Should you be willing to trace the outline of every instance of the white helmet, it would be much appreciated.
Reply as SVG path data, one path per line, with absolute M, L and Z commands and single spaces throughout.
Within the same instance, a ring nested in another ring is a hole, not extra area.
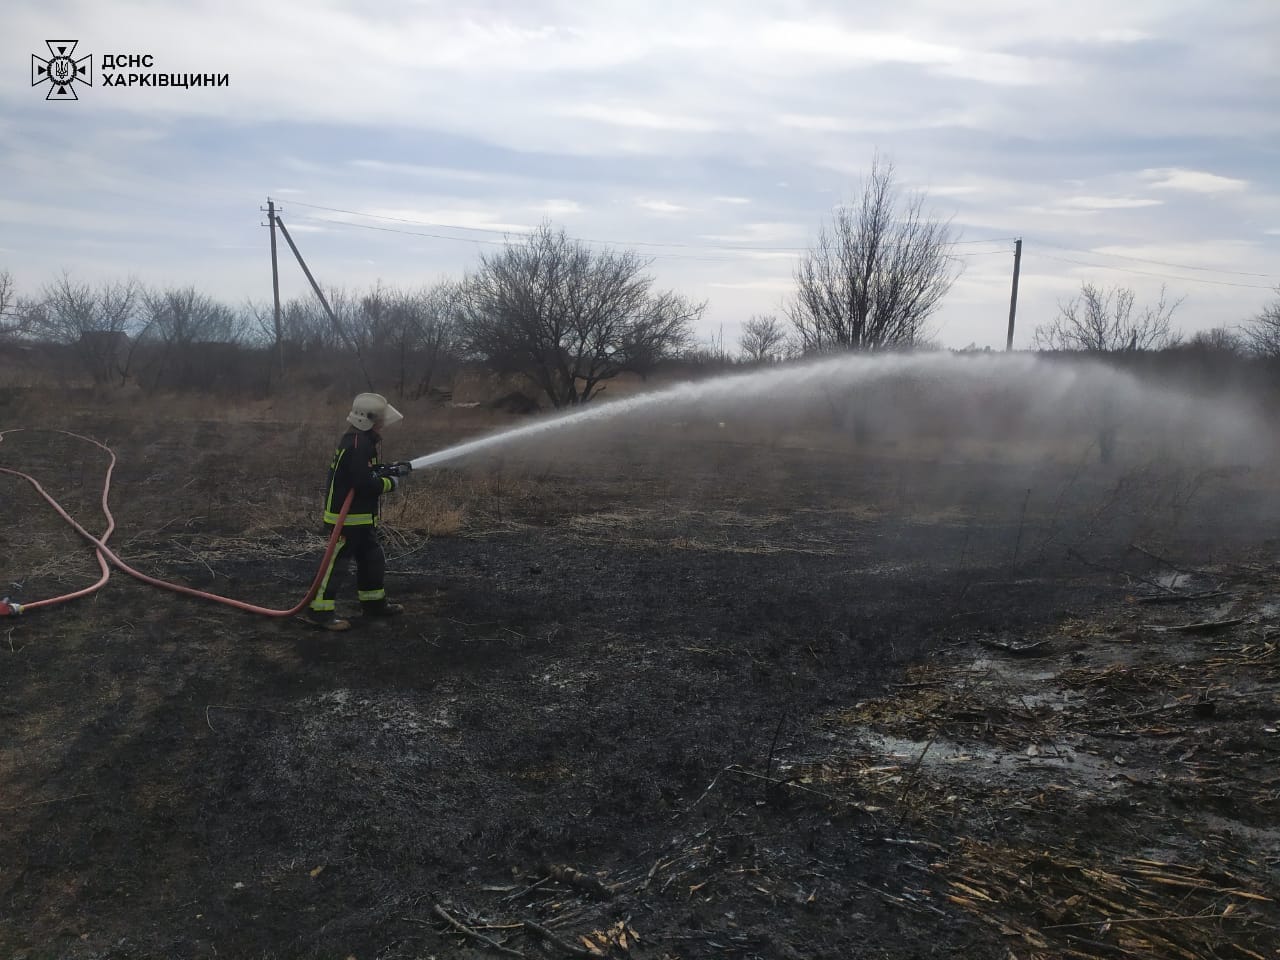
M 402 414 L 391 405 L 384 396 L 373 393 L 360 393 L 354 399 L 351 411 L 347 417 L 347 422 L 361 431 L 367 431 L 375 426 L 382 427 L 393 425 L 403 419 Z

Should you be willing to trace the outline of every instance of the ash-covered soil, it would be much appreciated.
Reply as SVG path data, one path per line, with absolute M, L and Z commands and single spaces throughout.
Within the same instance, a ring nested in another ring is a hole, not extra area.
M 478 464 L 411 478 L 388 522 L 389 591 L 409 608 L 405 617 L 334 636 L 150 589 L 119 574 L 95 597 L 0 624 L 0 950 L 13 957 L 850 957 L 1280 957 L 1277 694 L 1280 573 L 1275 477 L 1265 472 L 1183 466 L 1135 447 L 1104 466 L 1082 445 L 1028 458 L 994 448 L 956 453 L 684 428 L 661 447 L 636 436 L 572 456 Z M 272 449 L 305 459 L 317 433 L 211 423 L 134 426 L 100 418 L 75 425 L 117 450 L 115 547 L 149 573 L 284 608 L 303 592 L 320 554 L 312 516 L 318 477 L 282 474 Z M 6 478 L 5 577 L 18 600 L 35 600 L 92 582 L 90 555 L 25 486 Z M 104 456 L 61 436 L 6 436 L 0 463 L 35 473 L 93 530 Z M 310 465 L 323 472 L 327 431 Z

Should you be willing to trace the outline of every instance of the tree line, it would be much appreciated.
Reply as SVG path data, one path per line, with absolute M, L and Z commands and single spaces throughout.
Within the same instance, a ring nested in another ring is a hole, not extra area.
M 257 386 L 303 370 L 320 379 L 343 371 L 398 398 L 420 398 L 441 389 L 463 363 L 478 364 L 497 374 L 519 374 L 555 408 L 587 403 L 623 372 L 645 376 L 675 359 L 715 365 L 775 363 L 830 352 L 914 349 L 929 345 L 928 323 L 960 273 L 953 228 L 927 210 L 925 195 L 900 191 L 892 164 L 875 159 L 857 200 L 836 208 L 794 270 L 795 293 L 778 314 L 755 315 L 743 323 L 736 348 L 698 342 L 694 331 L 706 305 L 657 287 L 646 259 L 633 251 L 602 248 L 570 237 L 550 223 L 481 256 L 472 273 L 413 291 L 378 285 L 364 292 L 330 288 L 325 305 L 310 295 L 282 302 L 278 323 L 272 304 L 252 301 L 235 308 L 191 287 L 151 288 L 130 279 L 89 285 L 65 273 L 29 297 L 17 297 L 12 275 L 0 270 L 0 339 L 57 345 L 98 384 L 138 382 L 145 390 Z M 1035 330 L 1036 348 L 1113 353 L 1163 349 L 1181 342 L 1171 320 L 1181 302 L 1163 293 L 1155 304 L 1139 305 L 1131 289 L 1083 284 L 1079 295 L 1060 305 L 1058 315 Z M 1196 334 L 1194 346 L 1280 358 L 1280 298 L 1240 327 Z

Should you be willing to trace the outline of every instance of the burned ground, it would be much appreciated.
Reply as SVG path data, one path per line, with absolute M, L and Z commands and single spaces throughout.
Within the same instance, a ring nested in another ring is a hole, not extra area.
M 586 455 L 514 458 L 416 476 L 389 512 L 390 591 L 410 608 L 399 620 L 333 636 L 152 590 L 119 574 L 96 597 L 1 623 L 0 947 L 11 957 L 328 957 L 501 956 L 481 935 L 525 956 L 744 957 L 1280 957 L 1277 855 L 1277 492 L 1268 472 L 1196 469 L 1135 448 L 1100 466 L 1084 442 L 1015 462 L 999 448 L 941 452 L 797 436 L 758 438 L 679 424 L 678 436 L 601 441 Z M 98 415 L 74 424 L 117 450 L 115 546 L 146 571 L 246 599 L 287 607 L 306 589 L 322 544 L 311 523 L 326 429 L 177 421 L 147 428 Z M 15 518 L 3 532 L 7 575 L 24 601 L 91 582 L 89 554 L 26 487 L 5 478 Z M 0 462 L 35 474 L 93 528 L 104 457 L 61 435 L 6 436 Z

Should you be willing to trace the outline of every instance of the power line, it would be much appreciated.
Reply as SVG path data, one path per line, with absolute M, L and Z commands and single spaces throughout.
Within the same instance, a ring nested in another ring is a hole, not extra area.
M 1269 279 L 1275 278 L 1277 275 L 1261 273 L 1255 273 L 1177 263 L 1102 252 L 1071 247 L 1042 240 L 1036 240 L 1038 244 L 1078 253 L 1084 253 L 1088 255 L 1108 257 L 1135 262 L 1152 264 L 1180 269 L 1217 273 L 1231 275 Z
M 332 225 L 359 228 L 418 237 L 484 245 L 505 246 L 505 242 L 475 238 L 459 237 L 405 230 L 395 228 L 341 221 L 324 221 Z M 733 257 L 703 257 L 675 254 L 648 254 L 651 259 L 671 259 L 727 263 L 735 261 Z
M 1274 289 L 1269 286 L 1171 275 L 1138 270 L 1105 264 L 1093 263 L 1067 258 L 1058 257 L 1047 254 L 1039 253 L 1039 257 L 1060 262 L 1069 263 L 1103 269 L 1115 270 L 1132 274 L 1185 282 L 1191 282 L 1245 288 L 1267 290 Z
M 323 221 L 334 226 L 359 228 L 410 236 L 483 245 L 506 246 L 506 242 L 466 237 L 456 237 L 440 234 L 406 230 L 397 228 L 343 221 Z M 645 254 L 650 259 L 677 260 L 714 263 L 733 263 L 753 259 L 749 257 L 708 257 L 682 254 L 660 253 Z M 958 260 L 963 258 L 1004 252 L 1006 251 L 975 251 L 970 253 L 954 254 L 947 254 L 948 259 Z M 800 251 L 789 253 L 789 260 L 801 256 Z M 610 243 L 610 241 L 598 241 L 578 240 L 587 243 Z M 758 252 L 746 248 L 743 253 Z
M 804 253 L 810 250 L 810 246 L 777 246 L 742 244 L 716 244 L 706 243 L 606 240 L 577 237 L 567 237 L 578 242 L 606 245 L 739 251 L 784 252 Z M 293 200 L 288 202 L 304 207 L 366 218 L 434 228 L 476 232 L 506 236 L 529 236 L 529 232 L 514 230 L 505 230 L 423 221 L 328 206 Z M 952 241 L 952 246 L 973 244 L 1013 242 L 1014 236 L 988 239 Z M 467 239 L 442 237 L 442 239 Z M 345 221 L 324 221 L 338 223 Z

